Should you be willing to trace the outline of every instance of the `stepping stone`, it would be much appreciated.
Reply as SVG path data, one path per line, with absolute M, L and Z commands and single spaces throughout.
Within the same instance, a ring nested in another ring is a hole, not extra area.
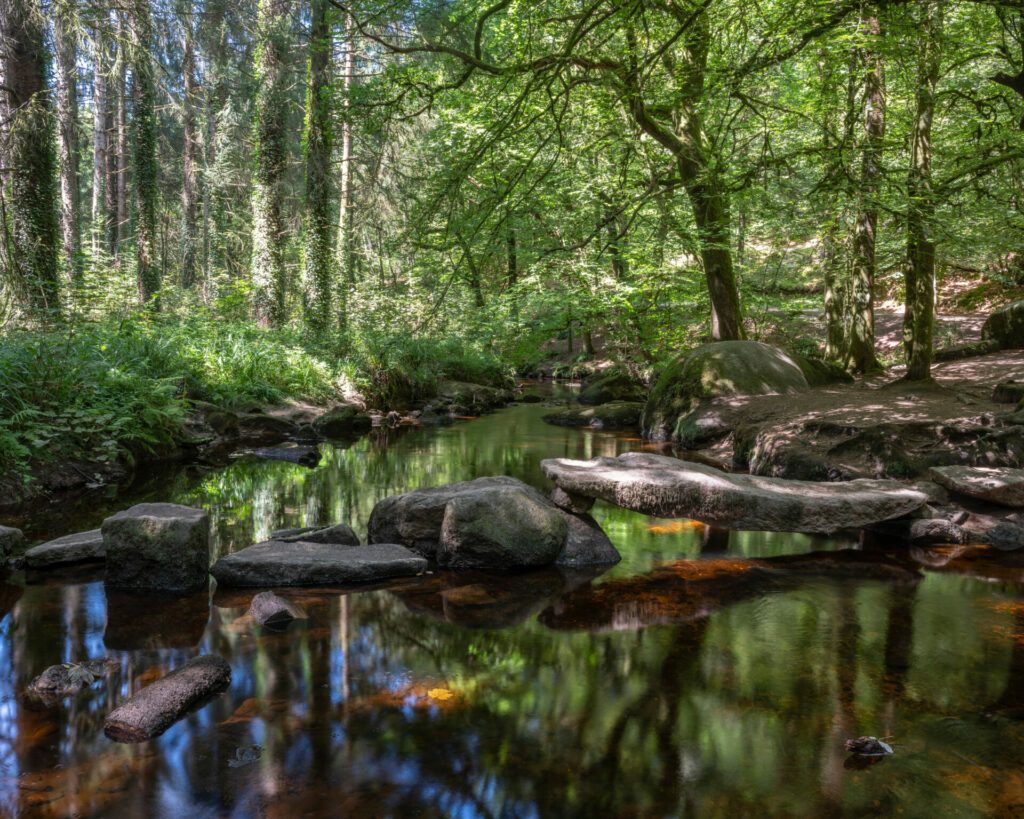
M 738 530 L 828 533 L 844 529 L 860 529 L 867 525 L 913 513 L 927 503 L 928 495 L 894 480 L 858 480 L 843 482 L 811 482 L 726 473 L 710 466 L 647 453 L 628 453 L 615 458 L 606 457 L 590 460 L 550 459 L 542 461 L 542 472 L 569 496 L 597 498 L 627 509 L 658 517 L 695 519 L 711 526 Z
M 205 511 L 175 504 L 150 503 L 137 505 L 103 520 L 102 530 L 106 551 L 106 583 L 109 587 L 182 591 L 200 587 L 208 582 L 210 524 L 209 516 Z
M 231 682 L 231 668 L 224 659 L 215 655 L 207 655 L 193 659 L 178 669 L 141 690 L 107 716 L 104 727 L 105 736 L 115 741 L 129 743 L 146 741 L 160 735 L 192 709 L 225 690 Z
M 1020 508 L 1024 507 L 1024 469 L 959 466 L 935 467 L 930 470 L 931 479 L 953 492 L 997 504 Z
M 32 569 L 44 569 L 56 566 L 89 561 L 101 561 L 105 559 L 105 549 L 102 530 L 96 529 L 89 531 L 67 535 L 33 547 L 24 553 L 25 566 Z
M 427 561 L 399 544 L 377 544 L 339 548 L 337 544 L 325 543 L 266 541 L 221 558 L 214 565 L 211 571 L 219 585 L 231 586 L 269 587 L 360 583 L 421 574 L 427 569 Z

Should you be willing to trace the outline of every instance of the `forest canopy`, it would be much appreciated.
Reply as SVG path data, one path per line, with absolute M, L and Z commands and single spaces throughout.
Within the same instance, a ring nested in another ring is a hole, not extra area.
M 249 366 L 262 372 L 256 392 L 283 395 L 328 389 L 342 375 L 383 400 L 417 378 L 533 368 L 559 346 L 567 362 L 599 355 L 647 377 L 679 350 L 710 339 L 773 338 L 861 373 L 902 360 L 909 378 L 928 378 L 933 354 L 936 295 L 967 311 L 1013 296 L 1024 283 L 1022 184 L 1024 168 L 1024 8 L 1008 0 L 771 0 L 757 4 L 733 0 L 446 0 L 1 0 L 0 304 L 7 383 L 0 391 L 7 433 L 24 442 L 24 411 L 43 400 L 29 395 L 42 350 L 75 348 L 84 362 L 99 355 L 82 337 L 125 353 L 115 364 L 160 380 L 194 367 L 193 395 L 216 392 L 217 372 Z M 880 362 L 874 342 L 874 311 L 880 303 L 904 315 L 904 343 L 896 359 Z M 821 316 L 821 337 L 795 337 L 785 320 L 800 310 Z M 138 350 L 141 337 L 176 350 L 160 360 Z

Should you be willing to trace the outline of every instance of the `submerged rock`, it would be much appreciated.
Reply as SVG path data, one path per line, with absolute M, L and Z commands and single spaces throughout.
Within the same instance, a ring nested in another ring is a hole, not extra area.
M 192 709 L 225 690 L 231 682 L 231 668 L 224 659 L 215 655 L 205 655 L 192 660 L 161 679 L 142 689 L 108 715 L 104 727 L 105 736 L 115 741 L 129 743 L 146 741 L 160 735 Z
M 712 526 L 743 530 L 824 533 L 856 528 L 909 514 L 927 504 L 927 494 L 894 481 L 860 480 L 836 483 L 799 481 L 726 473 L 709 466 L 648 453 L 628 453 L 615 458 L 598 458 L 588 461 L 550 459 L 542 461 L 542 471 L 564 491 L 577 496 L 595 497 L 628 509 L 660 517 L 695 519 Z
M 321 452 L 317 446 L 297 445 L 285 445 L 277 447 L 260 448 L 253 450 L 253 454 L 259 458 L 269 460 L 279 460 L 311 468 L 317 467 L 321 460 Z
M 997 504 L 1019 508 L 1024 508 L 1024 469 L 1017 469 L 1006 467 L 991 468 L 987 467 L 949 466 L 931 468 L 930 477 L 937 483 L 953 492 Z
M 32 569 L 43 569 L 55 566 L 90 561 L 101 561 L 105 559 L 105 549 L 102 530 L 96 529 L 89 531 L 67 535 L 33 547 L 24 553 L 25 566 Z
M 338 548 L 336 544 L 299 541 L 265 541 L 221 558 L 210 569 L 218 583 L 225 586 L 267 587 L 361 583 L 419 574 L 426 570 L 428 562 L 403 546 L 392 543 L 386 543 Z
M 98 680 L 107 676 L 118 665 L 110 660 L 103 659 L 74 663 L 66 663 L 50 666 L 31 682 L 26 691 L 32 697 L 48 702 L 72 696 L 89 687 Z
M 24 542 L 24 536 L 22 530 L 12 527 L 0 526 L 0 559 L 6 559 L 15 550 L 21 547 Z
M 863 756 L 879 756 L 888 755 L 894 753 L 893 748 L 887 743 L 872 736 L 865 736 L 855 739 L 850 739 L 845 741 L 844 746 L 846 751 Z
M 544 421 L 554 425 L 576 427 L 611 428 L 620 429 L 638 427 L 644 405 L 638 402 L 616 401 L 591 407 L 578 408 L 573 407 L 543 416 Z
M 644 434 L 658 440 L 678 438 L 677 424 L 680 418 L 693 411 L 701 400 L 730 395 L 761 395 L 796 392 L 808 389 L 810 384 L 795 356 L 781 349 L 754 341 L 725 341 L 703 345 L 676 358 L 662 373 L 651 392 L 643 412 L 642 427 Z
M 106 583 L 110 587 L 183 591 L 206 585 L 209 565 L 210 519 L 205 511 L 176 504 L 149 503 L 134 506 L 103 520 L 102 531 L 106 552 Z
M 594 532 L 595 523 L 582 529 L 574 518 L 534 488 L 513 478 L 499 476 L 419 490 L 383 499 L 374 507 L 369 526 L 369 542 L 398 542 L 446 567 L 503 569 L 537 567 L 566 561 L 571 565 L 594 565 L 617 562 L 619 557 L 607 538 Z
M 305 610 L 300 606 L 270 591 L 265 591 L 254 595 L 247 613 L 256 622 L 264 626 L 272 628 L 282 628 L 294 620 L 305 620 L 308 616 Z

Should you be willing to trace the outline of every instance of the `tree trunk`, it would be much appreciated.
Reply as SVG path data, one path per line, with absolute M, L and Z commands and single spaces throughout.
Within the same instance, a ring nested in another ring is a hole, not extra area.
M 156 260 L 158 174 L 156 148 L 155 74 L 152 53 L 152 32 L 149 11 L 149 0 L 133 0 L 131 21 L 131 55 L 133 82 L 133 131 L 132 178 L 135 207 L 138 292 L 141 304 L 159 309 L 158 295 L 161 283 L 161 272 Z
M 879 370 L 875 349 L 873 292 L 876 270 L 876 237 L 878 218 L 877 200 L 882 179 L 882 160 L 885 125 L 885 84 L 883 59 L 880 53 L 881 27 L 876 9 L 863 18 L 861 26 L 866 41 L 861 50 L 861 64 L 864 86 L 864 137 L 859 197 L 859 209 L 854 226 L 853 247 L 853 273 L 851 281 L 850 350 L 851 364 L 855 372 L 864 373 Z
M 4 91 L 8 113 L 6 158 L 10 166 L 10 224 L 12 259 L 8 273 L 16 287 L 24 293 L 29 310 L 36 314 L 60 310 L 57 250 L 60 241 L 57 202 L 57 164 L 54 149 L 54 125 L 47 82 L 42 10 L 38 0 L 0 0 L 0 42 L 2 49 Z
M 102 15 L 102 5 L 99 18 L 93 28 L 93 61 L 94 65 L 93 88 L 93 153 L 91 203 L 91 249 L 94 265 L 100 265 L 103 258 L 107 226 L 106 222 L 105 199 L 107 156 L 106 114 L 108 106 L 107 86 L 109 67 L 109 48 L 106 28 L 108 20 Z
M 116 207 L 114 217 L 116 221 L 115 254 L 119 263 L 122 259 L 122 247 L 128 236 L 129 229 L 128 216 L 128 179 L 129 171 L 127 105 L 127 59 L 122 58 L 118 62 L 116 75 L 112 79 L 115 84 L 116 106 L 116 130 L 115 145 L 117 161 L 116 166 Z M 127 33 L 126 16 L 124 12 L 118 12 L 118 23 L 119 39 L 123 44 L 128 40 Z
M 510 223 L 507 227 L 506 243 L 507 259 L 507 287 L 512 288 L 516 285 L 518 278 L 518 267 L 517 238 L 515 229 Z
M 184 29 L 183 58 L 182 68 L 183 72 L 184 95 L 182 103 L 183 143 L 183 179 L 181 204 L 182 210 L 181 260 L 181 284 L 183 288 L 194 289 L 197 278 L 198 173 L 199 142 L 196 111 L 198 91 L 195 73 L 194 32 L 192 14 L 186 11 L 181 20 Z
M 338 267 L 340 271 L 339 302 L 340 323 L 343 328 L 348 320 L 348 291 L 355 283 L 354 235 L 352 205 L 352 142 L 353 130 L 351 118 L 351 97 L 355 66 L 355 26 L 351 13 L 346 13 L 344 19 L 344 54 L 342 84 L 341 117 L 341 156 L 339 202 L 338 247 Z
M 942 0 L 924 0 L 925 14 L 924 26 L 920 32 L 918 78 L 916 97 L 916 113 L 913 127 L 908 185 L 906 296 L 904 323 L 907 380 L 929 379 L 933 352 L 933 336 L 935 305 L 935 244 L 931 234 L 934 209 L 931 185 L 932 128 L 936 89 L 939 73 L 943 17 Z
M 306 165 L 306 189 L 304 274 L 306 293 L 307 323 L 315 333 L 324 333 L 330 328 L 332 317 L 332 257 L 333 223 L 331 208 L 330 166 L 332 149 L 331 113 L 329 99 L 332 77 L 332 38 L 327 14 L 328 0 L 311 0 L 311 25 L 309 47 L 309 71 L 306 104 L 305 155 Z
M 284 253 L 285 230 L 282 213 L 288 141 L 286 123 L 287 97 L 286 72 L 289 26 L 289 0 L 259 0 L 258 31 L 261 40 L 256 60 L 257 81 L 255 150 L 256 160 L 253 187 L 253 221 L 252 276 L 254 292 L 254 310 L 256 321 L 263 326 L 281 326 L 287 318 L 286 307 L 287 283 Z
M 66 266 L 74 280 L 81 275 L 80 218 L 78 175 L 79 148 L 77 132 L 78 124 L 78 104 L 76 63 L 77 51 L 77 11 L 74 0 L 58 0 L 54 8 L 54 38 L 57 68 L 56 75 L 59 158 L 61 197 L 61 233 Z

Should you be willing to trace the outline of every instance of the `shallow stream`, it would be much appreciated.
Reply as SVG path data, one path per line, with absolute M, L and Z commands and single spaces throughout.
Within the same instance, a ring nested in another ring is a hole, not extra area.
M 310 816 L 581 817 L 632 816 L 1024 816 L 1024 570 L 983 576 L 926 570 L 918 582 L 808 578 L 762 593 L 683 599 L 660 584 L 651 570 L 682 558 L 765 557 L 856 545 L 804 536 L 716 531 L 691 522 L 660 520 L 598 504 L 593 512 L 624 557 L 622 563 L 602 575 L 548 571 L 516 576 L 438 574 L 375 590 L 303 589 L 290 593 L 311 615 L 278 635 L 240 621 L 252 594 L 221 590 L 175 598 L 104 593 L 101 567 L 35 577 L 15 572 L 0 583 L 0 815 L 186 817 Z M 522 404 L 451 427 L 377 432 L 344 448 L 326 446 L 319 468 L 242 457 L 222 467 L 180 467 L 143 476 L 133 487 L 40 509 L 21 524 L 32 542 L 97 526 L 107 514 L 143 500 L 172 501 L 210 509 L 217 553 L 243 548 L 277 528 L 346 520 L 363 536 L 374 501 L 401 491 L 486 475 L 510 475 L 547 489 L 539 468 L 541 458 L 610 455 L 646 446 L 637 437 L 546 426 L 542 404 Z M 102 720 L 115 703 L 197 654 L 212 651 L 229 659 L 234 677 L 229 691 L 149 743 L 127 747 L 104 738 Z M 20 693 L 46 666 L 110 656 L 121 669 L 86 694 L 51 711 L 32 708 Z M 865 734 L 887 737 L 897 753 L 865 767 L 843 751 L 843 740 Z

